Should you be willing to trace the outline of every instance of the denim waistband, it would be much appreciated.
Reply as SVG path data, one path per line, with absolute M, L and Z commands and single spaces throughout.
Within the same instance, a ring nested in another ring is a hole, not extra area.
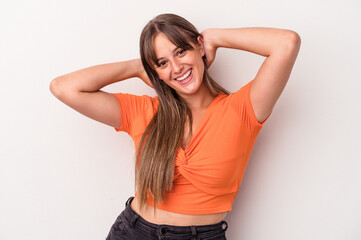
M 178 234 L 186 234 L 188 233 L 194 235 L 200 234 L 216 230 L 223 231 L 223 232 L 227 230 L 228 226 L 227 222 L 223 220 L 217 224 L 205 225 L 183 226 L 164 225 L 164 224 L 159 225 L 147 221 L 143 218 L 131 208 L 131 203 L 134 198 L 132 195 L 126 202 L 124 211 L 124 217 L 129 224 L 130 227 L 134 228 L 135 224 L 139 225 L 143 228 L 149 229 L 149 231 L 157 231 L 161 236 L 167 233 Z

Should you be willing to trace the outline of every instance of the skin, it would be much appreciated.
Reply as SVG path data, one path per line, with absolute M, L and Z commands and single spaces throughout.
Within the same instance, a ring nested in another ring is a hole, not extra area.
M 256 118 L 261 123 L 269 116 L 286 85 L 290 76 L 291 72 L 299 51 L 301 43 L 301 38 L 296 32 L 284 29 L 257 27 L 251 27 L 247 28 L 221 29 L 212 28 L 206 30 L 201 33 L 204 39 L 204 45 L 208 63 L 211 64 L 214 60 L 218 48 L 222 47 L 248 51 L 266 57 L 258 72 L 255 77 L 250 90 L 250 97 Z
M 154 68 L 158 74 L 158 75 L 166 84 L 172 88 L 185 100 L 192 111 L 197 112 L 202 112 L 209 104 L 213 99 L 208 89 L 202 80 L 203 80 L 204 65 L 202 57 L 205 55 L 203 44 L 201 37 L 198 37 L 198 44 L 196 45 L 192 44 L 195 50 L 184 50 L 179 48 L 175 45 L 163 34 L 158 34 L 154 40 L 154 47 L 156 55 L 159 60 L 157 65 L 154 66 Z M 181 85 L 174 79 L 181 77 L 191 69 L 192 72 L 189 78 L 193 79 L 185 85 Z
M 169 86 L 176 90 L 179 95 L 186 101 L 192 112 L 193 116 L 193 130 L 196 129 L 199 122 L 206 109 L 213 99 L 208 89 L 205 85 L 203 81 L 204 64 L 202 58 L 205 54 L 202 37 L 198 37 L 198 45 L 193 45 L 194 49 L 185 51 L 178 48 L 162 34 L 158 34 L 154 40 L 154 48 L 159 62 L 154 67 L 160 78 Z M 147 221 L 158 224 L 165 224 L 182 226 L 197 225 L 205 225 L 217 223 L 223 220 L 228 212 L 200 215 L 188 215 L 175 213 L 157 209 L 157 214 L 155 217 L 153 207 L 146 205 L 141 213 L 138 206 L 137 197 L 131 203 L 132 208 Z M 184 75 L 191 69 L 192 71 L 192 80 L 185 85 L 180 85 L 175 79 Z M 182 145 L 184 149 L 186 148 L 191 136 L 185 135 Z M 185 134 L 188 132 L 186 128 Z
M 206 55 L 208 69 L 215 59 L 217 49 L 222 47 L 248 51 L 266 57 L 254 79 L 250 92 L 250 98 L 257 121 L 262 122 L 268 117 L 286 85 L 289 78 L 300 48 L 301 40 L 297 33 L 286 29 L 264 28 L 255 27 L 255 28 L 221 29 L 207 29 L 201 33 L 204 38 L 199 38 L 195 50 L 174 54 L 174 46 L 160 36 L 155 41 L 156 52 L 158 58 L 162 57 L 168 62 L 165 68 L 155 68 L 160 78 L 175 89 L 185 99 L 192 111 L 194 118 L 193 129 L 195 129 L 206 108 L 212 100 L 208 91 L 202 83 L 202 71 L 201 56 Z M 151 85 L 139 58 L 132 60 L 93 66 L 60 76 L 51 81 L 50 90 L 59 100 L 80 113 L 95 120 L 113 127 L 119 128 L 121 124 L 121 119 L 118 102 L 112 94 L 99 90 L 103 87 L 116 82 L 135 77 L 139 78 L 151 87 Z M 206 215 L 184 215 L 157 209 L 157 215 L 153 216 L 153 207 L 146 205 L 145 212 L 139 213 L 136 198 L 132 202 L 131 207 L 146 220 L 153 223 L 183 226 L 194 225 L 203 225 L 217 223 L 224 219 L 226 212 Z M 190 84 L 186 86 L 177 85 L 174 79 L 186 72 L 189 68 L 193 69 L 194 78 Z
M 203 63 L 201 57 L 206 53 L 207 61 L 207 67 L 210 67 L 215 58 L 218 47 L 224 47 L 250 51 L 266 57 L 266 59 L 260 68 L 251 87 L 250 96 L 256 118 L 259 122 L 263 122 L 270 114 L 276 102 L 283 90 L 288 80 L 300 47 L 300 39 L 298 35 L 291 31 L 279 29 L 261 28 L 244 28 L 242 29 L 208 29 L 201 33 L 203 37 L 198 39 L 198 44 L 195 51 L 179 52 L 179 50 L 173 51 L 176 47 L 165 37 L 161 35 L 157 36 L 154 42 L 157 58 L 161 58 L 161 67 L 155 68 L 158 74 L 168 85 L 172 87 L 185 99 L 192 110 L 192 113 L 196 116 L 193 129 L 196 129 L 198 122 L 211 100 L 207 100 L 210 95 L 206 88 L 202 84 L 202 69 Z M 153 207 L 147 207 L 142 215 L 147 220 L 159 224 L 184 225 L 202 225 L 218 223 L 226 216 L 227 212 L 204 215 L 188 215 L 178 214 L 161 210 L 156 217 L 153 214 Z M 177 83 L 174 78 L 183 75 L 189 68 L 193 68 L 195 76 L 192 83 L 182 86 Z M 138 211 L 136 198 L 131 205 L 136 211 Z
M 154 48 L 158 60 L 157 64 L 153 66 L 161 80 L 175 90 L 187 103 L 192 113 L 193 119 L 193 123 L 192 127 L 193 131 L 197 128 L 197 126 L 200 121 L 202 116 L 214 98 L 210 93 L 210 92 L 203 81 L 203 75 L 205 66 L 202 58 L 205 54 L 202 37 L 198 37 L 198 44 L 192 44 L 194 50 L 187 50 L 181 49 L 174 45 L 164 34 L 158 34 L 154 40 Z M 188 136 L 189 122 L 187 121 L 185 125 L 185 135 L 181 145 L 185 150 L 193 134 Z M 192 79 L 187 84 L 183 85 L 179 84 L 176 79 L 186 74 L 191 69 L 191 73 L 188 79 Z

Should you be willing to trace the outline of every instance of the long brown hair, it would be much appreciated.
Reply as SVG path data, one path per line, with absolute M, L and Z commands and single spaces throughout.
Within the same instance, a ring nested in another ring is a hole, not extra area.
M 183 138 L 185 125 L 187 118 L 189 119 L 189 133 L 192 134 L 192 114 L 185 101 L 178 95 L 176 91 L 160 79 L 154 68 L 157 63 L 157 59 L 153 43 L 156 36 L 160 33 L 164 34 L 170 41 L 178 47 L 185 50 L 193 50 L 192 42 L 195 46 L 198 42 L 197 38 L 201 35 L 193 25 L 185 19 L 175 14 L 161 14 L 150 21 L 144 28 L 141 34 L 140 41 L 140 53 L 142 62 L 145 70 L 159 98 L 158 109 L 144 132 L 136 153 L 135 176 L 135 180 L 140 208 L 142 209 L 147 200 L 147 190 L 154 200 L 154 210 L 161 201 L 165 202 L 165 192 L 172 190 L 175 165 L 175 158 Z M 203 59 L 205 67 L 204 68 L 203 80 L 213 97 L 221 93 L 229 95 L 229 92 L 216 83 L 209 75 L 206 66 L 206 58 L 204 55 Z

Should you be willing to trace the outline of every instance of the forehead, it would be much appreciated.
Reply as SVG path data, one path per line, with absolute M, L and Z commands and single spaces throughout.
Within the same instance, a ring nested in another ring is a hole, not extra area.
M 160 33 L 155 37 L 153 42 L 154 46 L 154 51 L 157 58 L 161 58 L 173 54 L 173 52 L 177 47 L 174 43 L 169 40 L 164 34 Z

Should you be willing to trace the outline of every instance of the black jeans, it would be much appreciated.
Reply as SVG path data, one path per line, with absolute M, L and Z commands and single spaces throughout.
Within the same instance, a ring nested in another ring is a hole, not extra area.
M 222 221 L 216 224 L 196 226 L 183 226 L 163 225 L 159 225 L 149 222 L 144 219 L 131 208 L 130 204 L 134 197 L 130 197 L 125 204 L 125 208 L 117 218 L 115 222 L 112 226 L 106 240 L 119 240 L 123 239 L 138 240 L 156 240 L 160 239 L 189 240 L 222 240 L 226 239 L 225 233 L 228 227 L 227 221 Z

